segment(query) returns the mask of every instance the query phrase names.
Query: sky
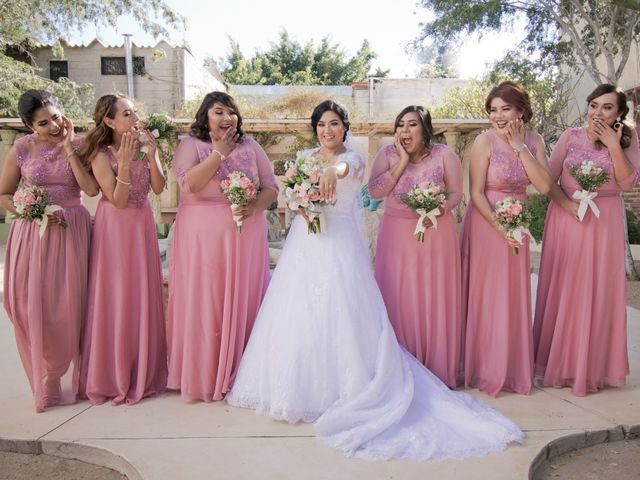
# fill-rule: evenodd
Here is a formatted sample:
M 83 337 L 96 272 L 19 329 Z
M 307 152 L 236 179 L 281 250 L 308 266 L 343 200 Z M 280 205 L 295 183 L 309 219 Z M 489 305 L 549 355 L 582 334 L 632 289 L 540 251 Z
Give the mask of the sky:
M 391 69 L 389 77 L 396 78 L 414 77 L 419 70 L 416 59 L 406 52 L 406 47 L 420 32 L 419 22 L 429 20 L 429 12 L 416 6 L 416 0 L 397 0 L 375 3 L 371 0 L 326 0 L 305 2 L 298 0 L 236 0 L 221 2 L 217 0 L 167 0 L 168 4 L 187 19 L 187 30 L 183 33 L 173 33 L 168 40 L 173 44 L 181 44 L 185 40 L 196 57 L 212 56 L 216 59 L 225 57 L 229 50 L 229 36 L 238 41 L 245 56 L 250 57 L 258 50 L 267 50 L 271 42 L 277 42 L 281 29 L 287 30 L 291 38 L 304 45 L 310 39 L 317 45 L 323 37 L 329 36 L 333 44 L 338 43 L 350 57 L 355 54 L 366 37 L 379 57 L 373 62 L 373 68 Z M 490 63 L 502 57 L 503 53 L 516 43 L 523 34 L 508 31 L 481 37 L 472 36 L 460 47 L 458 58 L 458 71 L 461 77 L 468 78 L 481 75 Z M 98 31 L 92 27 L 71 41 L 87 43 L 96 36 L 107 44 L 121 44 L 123 33 L 132 33 L 135 44 L 154 45 L 157 41 L 142 32 L 131 19 L 123 18 L 116 29 L 105 29 Z

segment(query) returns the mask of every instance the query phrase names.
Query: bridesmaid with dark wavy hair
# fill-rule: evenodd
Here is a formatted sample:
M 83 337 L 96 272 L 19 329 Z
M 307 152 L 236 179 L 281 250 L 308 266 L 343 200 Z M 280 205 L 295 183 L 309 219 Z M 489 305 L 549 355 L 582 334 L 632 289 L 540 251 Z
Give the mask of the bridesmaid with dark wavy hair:
M 461 323 L 460 298 L 460 253 L 456 222 L 451 212 L 462 200 L 462 166 L 458 155 L 446 145 L 434 143 L 434 133 L 429 112 L 419 106 L 408 106 L 396 116 L 394 144 L 382 148 L 375 157 L 368 186 L 372 199 L 385 198 L 384 216 L 381 221 L 376 251 L 375 276 L 383 296 L 390 320 L 400 343 L 423 364 L 451 388 L 456 388 L 460 365 Z M 437 225 L 433 225 L 429 217 L 424 218 L 422 226 L 426 228 L 423 244 L 418 242 L 414 233 L 419 216 L 402 202 L 401 197 L 417 185 L 425 185 L 428 181 L 448 191 L 448 197 L 436 218 Z
M 629 110 L 625 93 L 612 84 L 601 84 L 588 96 L 587 127 L 570 128 L 561 135 L 551 154 L 550 165 L 552 176 L 561 185 L 553 188 L 545 225 L 537 296 L 534 335 L 536 373 L 546 387 L 571 387 L 573 395 L 582 396 L 607 386 L 624 386 L 629 369 L 627 349 L 626 282 L 624 259 L 625 231 L 621 192 L 630 190 L 638 184 L 640 168 L 640 152 L 636 128 L 626 119 Z M 580 222 L 578 218 L 578 203 L 573 198 L 573 193 L 581 189 L 570 171 L 580 166 L 587 159 L 607 173 L 608 181 L 597 189 L 597 196 L 592 200 L 600 211 L 598 219 L 590 208 Z
M 168 316 L 169 368 L 169 388 L 180 390 L 183 399 L 188 401 L 201 400 L 208 402 L 222 399 L 231 387 L 269 279 L 267 229 L 264 211 L 277 197 L 278 188 L 268 157 L 256 141 L 244 135 L 241 115 L 233 98 L 224 92 L 214 92 L 206 95 L 196 114 L 190 135 L 181 141 L 175 153 L 173 168 L 181 188 L 181 196 L 174 228 L 170 265 Z M 231 212 L 229 201 L 222 192 L 221 184 L 233 171 L 241 171 L 254 182 L 259 192 L 256 200 Z M 242 217 L 242 233 L 238 233 L 233 216 Z
M 12 223 L 7 243 L 4 273 L 4 307 L 14 327 L 18 350 L 34 396 L 36 411 L 41 412 L 47 407 L 73 403 L 76 399 L 80 366 L 80 333 L 86 310 L 87 270 L 91 226 L 89 213 L 81 203 L 81 189 L 91 196 L 98 194 L 98 187 L 90 171 L 83 166 L 79 157 L 80 142 L 74 135 L 73 123 L 63 115 L 56 98 L 51 93 L 41 90 L 29 90 L 20 97 L 18 105 L 20 115 L 25 125 L 32 133 L 17 140 L 5 157 L 0 184 L 0 206 L 10 214 L 16 212 L 13 195 L 19 187 L 46 187 L 53 203 L 62 207 L 62 211 L 49 216 L 49 225 L 41 236 L 38 223 L 16 218 Z M 62 217 L 66 223 L 65 229 L 58 225 Z
M 150 189 L 159 195 L 164 188 L 165 181 L 159 161 L 155 139 L 142 125 L 132 101 L 123 95 L 107 94 L 98 99 L 93 116 L 95 127 L 87 133 L 81 154 L 84 161 L 91 167 L 103 193 L 96 212 L 91 246 L 87 319 L 83 335 L 83 364 L 81 380 L 81 391 L 94 405 L 108 401 L 115 405 L 124 403 L 133 404 L 146 397 L 165 391 L 167 374 L 161 266 L 155 224 L 147 196 Z M 147 144 L 148 153 L 141 152 L 143 142 Z

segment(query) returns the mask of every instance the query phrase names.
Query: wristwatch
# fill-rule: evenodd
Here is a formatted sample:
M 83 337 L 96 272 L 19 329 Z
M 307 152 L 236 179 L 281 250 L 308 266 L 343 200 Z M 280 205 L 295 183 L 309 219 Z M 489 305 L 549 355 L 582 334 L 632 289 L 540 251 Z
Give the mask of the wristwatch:
M 523 145 L 516 147 L 513 149 L 516 154 L 518 155 L 523 152 L 523 151 L 527 149 L 527 147 L 524 143 Z

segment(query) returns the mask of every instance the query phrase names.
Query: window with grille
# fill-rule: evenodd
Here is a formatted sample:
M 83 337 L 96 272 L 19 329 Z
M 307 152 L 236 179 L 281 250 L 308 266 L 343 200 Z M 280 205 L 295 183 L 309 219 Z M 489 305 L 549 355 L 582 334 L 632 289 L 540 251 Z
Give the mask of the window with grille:
M 60 78 L 64 77 L 68 78 L 68 61 L 50 61 L 50 79 L 57 82 Z
M 126 62 L 125 57 L 101 57 L 101 75 L 126 75 Z M 133 56 L 133 71 L 134 75 L 145 75 L 145 61 L 144 57 L 137 57 Z

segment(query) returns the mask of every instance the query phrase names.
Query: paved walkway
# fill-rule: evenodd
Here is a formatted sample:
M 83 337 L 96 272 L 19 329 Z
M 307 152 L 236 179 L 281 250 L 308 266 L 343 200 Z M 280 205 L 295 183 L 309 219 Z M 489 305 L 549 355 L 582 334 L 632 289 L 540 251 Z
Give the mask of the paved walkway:
M 256 416 L 253 412 L 230 407 L 223 402 L 186 404 L 174 392 L 133 406 L 90 406 L 87 401 L 66 407 L 57 407 L 40 414 L 35 413 L 31 393 L 16 350 L 12 327 L 3 309 L 0 315 L 0 413 L 0 450 L 38 451 L 36 441 L 41 441 L 43 452 L 65 457 L 81 459 L 116 469 L 134 479 L 172 480 L 179 479 L 335 479 L 468 479 L 523 480 L 528 478 L 530 466 L 550 442 L 563 436 L 581 434 L 579 442 L 592 443 L 623 436 L 619 425 L 640 425 L 640 311 L 628 308 L 631 375 L 625 388 L 608 390 L 582 398 L 572 396 L 568 389 L 536 389 L 530 397 L 504 393 L 495 400 L 474 390 L 470 392 L 517 422 L 526 433 L 525 445 L 513 445 L 503 452 L 475 460 L 417 463 L 406 461 L 371 462 L 349 459 L 318 442 L 309 425 L 291 425 Z M 594 434 L 584 434 L 589 431 L 601 432 Z M 25 443 L 11 440 L 33 441 Z

